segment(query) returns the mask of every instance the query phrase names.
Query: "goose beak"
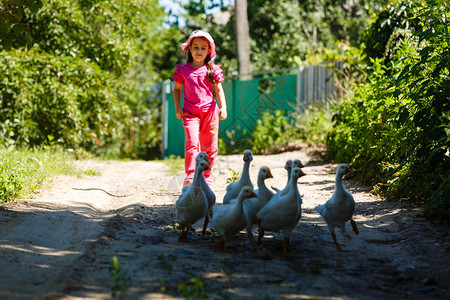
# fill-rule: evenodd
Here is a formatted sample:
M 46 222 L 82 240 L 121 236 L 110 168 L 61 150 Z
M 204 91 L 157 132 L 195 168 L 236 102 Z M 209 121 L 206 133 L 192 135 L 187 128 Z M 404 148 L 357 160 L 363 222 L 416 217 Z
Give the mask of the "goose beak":
M 300 177 L 305 176 L 306 175 L 301 169 L 300 172 Z
M 299 160 L 295 160 L 296 164 L 296 167 L 303 168 L 304 167 L 303 163 Z
M 253 191 L 250 193 L 251 197 L 257 197 L 256 193 Z
M 267 178 L 273 178 L 273 176 L 270 170 L 269 170 L 267 174 Z

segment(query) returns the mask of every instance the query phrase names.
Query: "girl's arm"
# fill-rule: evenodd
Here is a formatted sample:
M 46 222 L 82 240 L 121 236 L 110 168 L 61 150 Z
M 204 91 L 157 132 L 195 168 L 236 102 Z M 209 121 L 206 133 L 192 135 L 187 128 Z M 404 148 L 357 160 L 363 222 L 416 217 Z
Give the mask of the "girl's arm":
M 215 92 L 218 102 L 219 106 L 219 119 L 221 120 L 225 120 L 227 117 L 227 112 L 226 101 L 224 91 L 222 86 L 221 83 L 214 84 Z
M 176 116 L 178 119 L 182 119 L 183 115 L 183 111 L 180 105 L 181 97 L 181 92 L 182 84 L 177 82 L 175 82 L 174 93 L 174 100 Z

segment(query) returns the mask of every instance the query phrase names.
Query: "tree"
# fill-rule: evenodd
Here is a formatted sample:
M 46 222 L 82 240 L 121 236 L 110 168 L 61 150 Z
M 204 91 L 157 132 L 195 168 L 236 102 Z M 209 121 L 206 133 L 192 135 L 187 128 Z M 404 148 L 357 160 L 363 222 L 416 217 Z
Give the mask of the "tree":
M 26 17 L 27 13 L 36 13 L 43 5 L 41 0 L 2 0 L 0 3 L 0 50 L 9 50 L 13 45 L 15 43 L 20 41 L 29 45 L 31 41 L 27 33 L 30 29 L 26 22 Z
M 247 0 L 235 0 L 236 28 L 237 51 L 239 71 L 239 76 L 240 80 L 247 80 L 251 79 L 250 49 L 249 25 L 248 21 L 247 10 Z

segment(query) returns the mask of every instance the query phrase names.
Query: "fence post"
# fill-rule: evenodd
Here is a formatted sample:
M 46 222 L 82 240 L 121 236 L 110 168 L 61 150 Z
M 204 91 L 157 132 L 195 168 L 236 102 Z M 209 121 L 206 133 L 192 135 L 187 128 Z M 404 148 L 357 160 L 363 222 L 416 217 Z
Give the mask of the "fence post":
M 162 88 L 163 120 L 162 136 L 163 146 L 163 158 L 166 158 L 166 154 L 168 146 L 168 117 L 169 119 L 168 112 L 169 111 L 167 95 L 170 94 L 171 88 L 171 81 L 168 79 L 163 82 Z
M 297 92 L 296 111 L 299 112 L 302 100 L 303 90 L 303 72 L 304 68 L 303 65 L 299 65 L 298 67 L 297 74 Z

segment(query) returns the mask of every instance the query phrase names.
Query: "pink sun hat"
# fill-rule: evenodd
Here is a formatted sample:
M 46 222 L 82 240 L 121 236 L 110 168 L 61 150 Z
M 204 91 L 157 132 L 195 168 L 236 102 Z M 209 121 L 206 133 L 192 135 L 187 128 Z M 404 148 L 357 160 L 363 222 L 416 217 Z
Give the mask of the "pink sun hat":
M 193 32 L 192 32 L 187 41 L 181 45 L 181 47 L 185 54 L 188 55 L 188 48 L 192 40 L 197 37 L 202 37 L 207 39 L 209 43 L 211 49 L 210 56 L 212 60 L 214 58 L 216 54 L 215 49 L 215 44 L 213 39 L 209 33 L 201 30 L 197 30 Z

